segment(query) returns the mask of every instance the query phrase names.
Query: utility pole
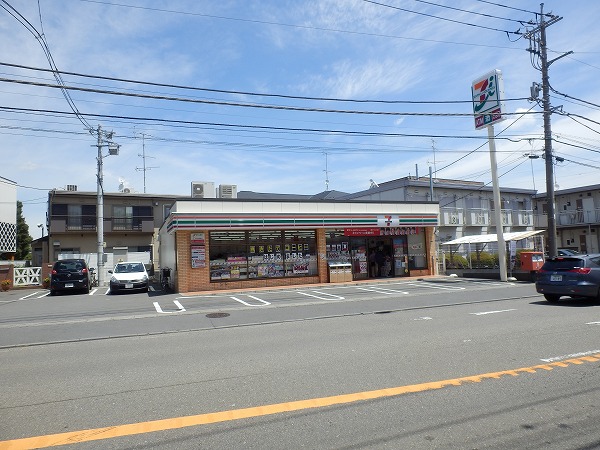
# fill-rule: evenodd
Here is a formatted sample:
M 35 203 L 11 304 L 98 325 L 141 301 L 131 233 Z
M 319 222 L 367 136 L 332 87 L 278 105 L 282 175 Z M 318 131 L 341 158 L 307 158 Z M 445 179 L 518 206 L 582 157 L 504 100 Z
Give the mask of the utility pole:
M 101 126 L 98 124 L 97 131 L 97 274 L 98 286 L 103 286 L 104 270 L 104 235 L 103 224 L 104 220 L 103 211 L 103 167 L 102 144 L 102 133 Z
M 97 195 L 97 275 L 98 286 L 103 286 L 104 282 L 104 230 L 103 226 L 104 220 L 103 207 L 103 161 L 102 148 L 108 145 L 109 154 L 104 156 L 114 155 L 118 155 L 119 145 L 112 142 L 113 132 L 103 132 L 99 124 L 96 131 L 97 133 Z
M 146 171 L 150 170 L 153 168 L 158 168 L 156 167 L 147 167 L 146 164 L 146 158 L 154 158 L 150 156 L 146 156 L 145 151 L 145 134 L 143 133 L 141 134 L 142 138 L 142 154 L 138 154 L 139 157 L 142 157 L 143 161 L 143 168 L 140 168 L 136 167 L 136 171 L 143 171 L 143 189 L 144 195 L 146 192 Z
M 524 35 L 530 42 L 529 52 L 540 57 L 540 67 L 533 66 L 540 70 L 542 75 L 542 99 L 544 130 L 544 153 L 546 177 L 547 210 L 548 222 L 548 253 L 549 257 L 557 257 L 557 246 L 556 237 L 557 233 L 556 222 L 554 183 L 555 178 L 554 171 L 554 158 L 552 148 L 551 115 L 553 111 L 550 101 L 549 67 L 553 62 L 573 52 L 568 52 L 548 62 L 547 52 L 546 28 L 562 19 L 562 17 L 552 15 L 548 21 L 546 21 L 543 10 L 544 5 L 542 2 L 540 12 L 540 21 L 538 26 Z M 539 94 L 539 86 L 535 82 L 531 90 L 533 100 L 537 100 L 537 94 Z M 537 36 L 539 32 L 539 39 Z

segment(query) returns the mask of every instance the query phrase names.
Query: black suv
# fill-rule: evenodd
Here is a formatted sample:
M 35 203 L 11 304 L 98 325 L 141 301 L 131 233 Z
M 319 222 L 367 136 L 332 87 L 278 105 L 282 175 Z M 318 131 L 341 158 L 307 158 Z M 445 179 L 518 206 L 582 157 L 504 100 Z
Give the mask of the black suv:
M 573 298 L 580 297 L 585 297 L 600 300 L 600 254 L 591 254 L 587 255 L 560 256 L 555 258 L 548 259 L 537 272 L 536 287 L 537 292 L 543 294 L 546 299 L 550 302 L 557 302 L 561 296 L 569 296 Z
M 50 295 L 54 295 L 58 291 L 68 291 L 81 290 L 88 294 L 90 290 L 90 280 L 89 271 L 85 260 L 81 259 L 64 259 L 56 262 L 53 267 L 51 274 L 50 291 Z

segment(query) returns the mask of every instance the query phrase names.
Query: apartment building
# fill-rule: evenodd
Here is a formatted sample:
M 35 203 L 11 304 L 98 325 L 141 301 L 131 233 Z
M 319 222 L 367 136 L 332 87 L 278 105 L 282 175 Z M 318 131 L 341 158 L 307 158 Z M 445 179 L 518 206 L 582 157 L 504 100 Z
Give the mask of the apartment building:
M 589 185 L 576 188 L 559 190 L 555 191 L 555 206 L 557 234 L 556 238 L 557 248 L 567 248 L 579 251 L 583 253 L 600 253 L 600 185 Z M 536 229 L 547 229 L 548 223 L 548 202 L 545 193 L 533 195 L 534 223 Z

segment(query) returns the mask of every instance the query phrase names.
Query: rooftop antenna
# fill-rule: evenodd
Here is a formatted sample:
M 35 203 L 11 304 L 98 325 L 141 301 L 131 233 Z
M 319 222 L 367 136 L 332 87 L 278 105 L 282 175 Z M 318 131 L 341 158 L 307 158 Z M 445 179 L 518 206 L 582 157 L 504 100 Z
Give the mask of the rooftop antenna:
M 380 186 L 372 179 L 368 180 L 370 181 L 370 188 L 376 188 Z
M 142 157 L 143 161 L 143 167 L 141 168 L 136 167 L 136 171 L 142 171 L 143 173 L 143 189 L 144 195 L 146 192 L 146 171 L 150 170 L 153 168 L 157 168 L 156 166 L 152 167 L 150 167 L 146 166 L 146 158 L 155 158 L 151 156 L 147 156 L 145 153 L 145 134 L 141 132 L 142 140 L 142 154 L 138 154 L 139 157 Z
M 324 172 L 325 172 L 326 191 L 329 191 L 329 179 L 328 174 L 329 176 L 328 165 L 328 153 L 326 152 L 324 152 L 325 158 L 325 168 Z

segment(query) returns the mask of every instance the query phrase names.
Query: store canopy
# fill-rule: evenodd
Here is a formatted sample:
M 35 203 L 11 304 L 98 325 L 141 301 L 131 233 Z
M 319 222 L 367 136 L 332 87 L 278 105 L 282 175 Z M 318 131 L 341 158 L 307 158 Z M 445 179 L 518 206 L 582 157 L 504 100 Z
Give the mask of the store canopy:
M 464 236 L 451 241 L 443 242 L 439 245 L 450 245 L 469 244 L 486 243 L 497 242 L 497 234 L 484 234 L 480 235 Z M 543 232 L 543 230 L 534 230 L 536 231 L 513 232 L 504 233 L 503 235 L 505 242 L 521 240 Z

